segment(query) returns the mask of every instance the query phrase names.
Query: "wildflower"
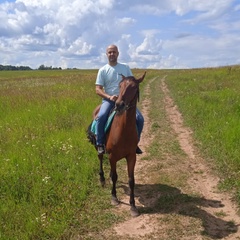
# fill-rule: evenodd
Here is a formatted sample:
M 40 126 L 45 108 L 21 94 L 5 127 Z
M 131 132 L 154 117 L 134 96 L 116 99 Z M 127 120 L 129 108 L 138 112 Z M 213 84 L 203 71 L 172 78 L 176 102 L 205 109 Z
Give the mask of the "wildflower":
M 48 183 L 48 180 L 52 177 L 47 176 L 42 179 L 42 180 L 44 183 Z

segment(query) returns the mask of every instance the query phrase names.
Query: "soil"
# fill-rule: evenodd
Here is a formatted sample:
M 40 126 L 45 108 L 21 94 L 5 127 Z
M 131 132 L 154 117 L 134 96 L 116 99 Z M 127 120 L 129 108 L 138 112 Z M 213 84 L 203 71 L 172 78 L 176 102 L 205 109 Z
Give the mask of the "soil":
M 182 116 L 173 100 L 170 96 L 169 91 L 164 78 L 158 79 L 160 82 L 160 88 L 163 93 L 164 99 L 164 108 L 172 130 L 181 149 L 186 155 L 185 160 L 173 165 L 174 153 L 169 152 L 165 160 L 162 164 L 164 167 L 159 168 L 159 163 L 146 159 L 148 154 L 147 149 L 153 140 L 154 136 L 150 135 L 151 121 L 149 118 L 149 110 L 151 103 L 148 97 L 141 104 L 141 109 L 145 119 L 145 123 L 140 144 L 140 146 L 144 153 L 137 157 L 137 162 L 135 170 L 136 185 L 139 187 L 136 191 L 136 206 L 143 210 L 139 217 L 132 218 L 129 213 L 128 195 L 124 193 L 121 197 L 121 203 L 114 211 L 125 216 L 125 220 L 117 224 L 103 232 L 99 235 L 99 239 L 158 239 L 162 240 L 167 239 L 186 239 L 190 240 L 207 239 L 216 239 L 235 240 L 240 239 L 240 229 L 239 231 L 240 218 L 237 211 L 237 207 L 233 202 L 230 194 L 218 190 L 219 179 L 207 161 L 201 155 L 194 142 L 191 129 L 185 127 Z M 177 176 L 179 169 L 183 172 L 189 173 L 186 182 L 187 187 L 183 186 L 181 190 L 173 185 L 166 186 L 179 201 L 173 210 L 161 209 L 157 211 L 149 210 L 164 194 L 158 187 L 163 187 L 154 183 L 149 173 L 146 169 L 157 169 L 159 175 L 162 171 L 166 171 Z M 151 187 L 154 194 L 147 196 L 143 194 L 144 190 Z M 151 94 L 150 83 L 145 87 L 144 94 L 147 96 Z M 127 192 L 128 185 L 125 181 L 121 187 Z M 137 193 L 142 192 L 142 194 Z

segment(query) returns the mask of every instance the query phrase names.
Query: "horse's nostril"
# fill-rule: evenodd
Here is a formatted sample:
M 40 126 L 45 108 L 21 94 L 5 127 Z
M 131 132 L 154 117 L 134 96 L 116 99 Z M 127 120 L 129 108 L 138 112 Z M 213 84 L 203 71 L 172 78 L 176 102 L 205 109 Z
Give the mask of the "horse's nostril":
M 125 105 L 126 104 L 122 101 L 118 101 L 120 102 L 116 102 L 116 110 L 120 112 L 121 111 L 124 109 Z

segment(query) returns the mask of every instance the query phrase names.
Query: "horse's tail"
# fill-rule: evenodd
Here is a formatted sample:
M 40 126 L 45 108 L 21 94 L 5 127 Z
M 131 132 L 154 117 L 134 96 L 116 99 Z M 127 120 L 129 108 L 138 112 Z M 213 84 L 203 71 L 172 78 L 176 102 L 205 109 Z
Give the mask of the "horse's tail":
M 87 136 L 87 137 L 89 141 L 92 145 L 96 146 L 96 139 L 95 135 L 91 130 L 91 128 L 92 124 L 93 120 L 90 125 L 88 127 L 87 132 L 86 130 Z

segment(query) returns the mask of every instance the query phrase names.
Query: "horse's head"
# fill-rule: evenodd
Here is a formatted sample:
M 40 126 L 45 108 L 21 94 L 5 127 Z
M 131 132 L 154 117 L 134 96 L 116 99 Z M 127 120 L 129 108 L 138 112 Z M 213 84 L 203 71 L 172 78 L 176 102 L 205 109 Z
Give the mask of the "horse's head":
M 120 90 L 118 98 L 115 104 L 116 104 L 115 109 L 120 113 L 132 107 L 135 107 L 139 96 L 139 85 L 143 80 L 145 76 L 146 72 L 145 72 L 141 78 L 140 76 L 139 80 L 132 76 L 126 77 L 122 75 L 122 80 L 119 85 Z

